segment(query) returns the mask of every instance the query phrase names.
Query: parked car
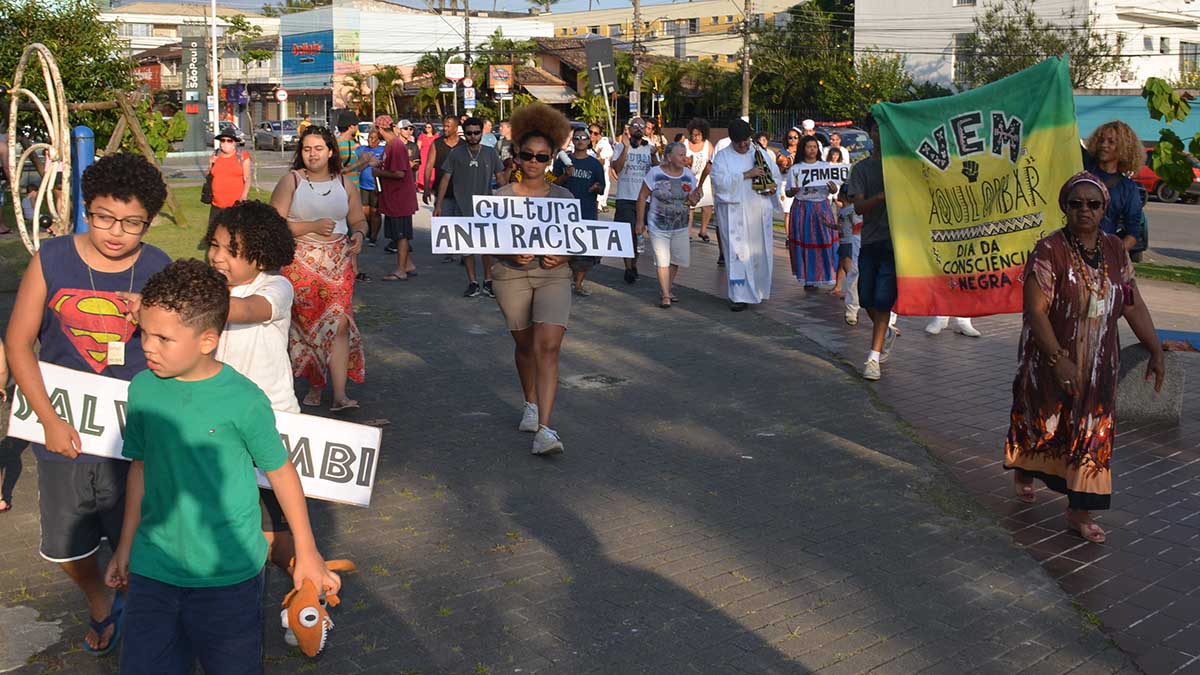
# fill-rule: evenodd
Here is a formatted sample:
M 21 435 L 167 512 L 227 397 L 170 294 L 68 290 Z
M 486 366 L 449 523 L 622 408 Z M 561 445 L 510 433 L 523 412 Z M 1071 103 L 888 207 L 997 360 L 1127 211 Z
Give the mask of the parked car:
M 1194 176 L 1192 184 L 1182 195 L 1176 190 L 1163 182 L 1150 166 L 1150 159 L 1153 149 L 1147 149 L 1147 161 L 1133 177 L 1138 184 L 1161 201 L 1167 203 L 1174 203 L 1182 198 L 1188 201 L 1195 201 L 1200 200 L 1200 160 L 1190 154 L 1186 154 L 1187 159 L 1191 163 Z
M 254 149 L 285 150 L 292 149 L 296 146 L 297 126 L 297 120 L 290 119 L 261 122 L 256 128 L 254 135 Z
M 239 145 L 244 145 L 246 141 L 246 135 L 236 124 L 226 121 L 221 121 L 219 125 L 221 132 L 232 132 Z M 211 130 L 211 123 L 206 124 L 206 129 Z
M 830 135 L 837 132 L 842 138 L 842 147 L 849 149 L 851 162 L 856 162 L 870 155 L 874 150 L 872 142 L 868 133 L 858 128 L 849 127 L 819 126 L 814 129 L 814 133 L 824 146 L 828 148 Z

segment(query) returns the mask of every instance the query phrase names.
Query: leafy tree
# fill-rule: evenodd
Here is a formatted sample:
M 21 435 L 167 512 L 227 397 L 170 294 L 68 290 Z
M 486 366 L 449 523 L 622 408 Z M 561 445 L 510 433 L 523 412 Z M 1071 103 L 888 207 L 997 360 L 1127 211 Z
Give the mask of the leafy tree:
M 833 72 L 834 76 L 820 80 L 816 98 L 819 109 L 824 115 L 834 119 L 861 119 L 875 103 L 885 101 L 901 101 L 910 99 L 914 90 L 912 78 L 906 71 L 903 56 L 891 53 L 880 53 L 870 52 L 862 55 L 845 65 L 839 64 Z
M 273 17 L 277 17 L 287 14 L 301 12 L 323 6 L 331 5 L 333 0 L 282 0 L 276 4 L 268 3 L 262 5 L 261 12 L 264 16 Z
M 1035 0 L 997 0 L 974 18 L 976 31 L 967 38 L 958 55 L 962 68 L 956 75 L 960 86 L 973 87 L 992 82 L 1034 65 L 1048 57 L 1069 54 L 1071 82 L 1075 88 L 1100 87 L 1108 77 L 1124 67 L 1128 60 L 1120 56 L 1127 39 L 1121 31 L 1111 34 L 1097 30 L 1097 18 L 1093 13 L 1080 17 L 1074 9 L 1063 11 L 1059 17 L 1052 19 L 1042 18 L 1035 9 Z
M 154 109 L 150 99 L 143 99 L 134 107 L 143 131 L 154 154 L 159 162 L 164 159 L 172 144 L 184 140 L 189 125 L 183 112 L 177 111 L 171 118 L 166 118 Z M 121 149 L 128 152 L 141 153 L 132 133 L 127 133 L 122 142 Z
M 1200 133 L 1195 134 L 1187 143 L 1168 127 L 1160 129 L 1160 138 L 1150 158 L 1150 167 L 1166 184 L 1181 193 L 1187 191 L 1194 179 L 1194 173 L 1185 152 L 1200 157 Z M 1146 100 L 1149 113 L 1153 119 L 1170 123 L 1187 119 L 1191 112 L 1189 98 L 1181 95 L 1167 82 L 1159 78 L 1149 78 L 1144 86 L 1142 94 Z

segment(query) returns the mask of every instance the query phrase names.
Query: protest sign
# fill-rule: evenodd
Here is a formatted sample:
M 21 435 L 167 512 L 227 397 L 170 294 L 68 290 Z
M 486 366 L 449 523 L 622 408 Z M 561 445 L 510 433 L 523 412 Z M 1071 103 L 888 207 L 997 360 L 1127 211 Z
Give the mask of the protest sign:
M 1012 76 L 954 96 L 900 104 L 880 103 L 872 109 L 880 125 L 887 213 L 896 257 L 898 298 L 894 309 L 898 314 L 972 316 L 1022 311 L 1022 276 L 1027 257 L 1038 240 L 1066 224 L 1057 202 L 1058 190 L 1070 176 L 1081 170 L 1082 162 L 1067 60 L 1052 58 Z
M 579 201 L 574 199 L 540 198 L 513 196 L 475 196 L 473 217 L 433 217 L 432 222 L 433 254 L 525 254 L 633 258 L 634 250 L 630 228 L 626 223 L 583 219 Z
M 275 411 L 276 426 L 298 472 L 306 497 L 365 507 L 369 504 L 379 457 L 381 429 L 325 418 Z M 78 431 L 84 454 L 121 459 L 127 404 L 128 382 L 41 362 L 41 371 L 50 400 L 58 416 Z M 9 436 L 44 444 L 44 429 L 18 387 L 14 395 L 9 428 Z M 257 473 L 259 486 L 270 487 L 262 471 Z
M 797 196 L 802 198 L 806 195 L 814 195 L 819 194 L 823 197 L 829 193 L 828 185 L 833 182 L 838 188 L 849 179 L 850 165 L 823 162 L 809 163 L 798 162 L 792 165 L 788 173 L 788 188 L 800 188 Z

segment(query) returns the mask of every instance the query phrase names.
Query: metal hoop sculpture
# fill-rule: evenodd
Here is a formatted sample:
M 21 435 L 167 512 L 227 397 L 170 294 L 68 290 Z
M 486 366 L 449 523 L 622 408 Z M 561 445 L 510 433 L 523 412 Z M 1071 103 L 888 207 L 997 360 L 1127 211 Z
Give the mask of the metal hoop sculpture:
M 38 42 L 26 46 L 17 67 L 11 91 L 7 132 L 9 140 L 7 160 L 17 228 L 26 247 L 32 255 L 40 247 L 39 220 L 44 206 L 48 209 L 57 231 L 64 233 L 71 230 L 70 189 L 71 133 L 64 91 L 57 64 L 48 48 Z M 20 175 L 22 167 L 31 155 L 40 150 L 45 152 L 44 170 L 34 209 L 33 223 L 25 222 L 23 211 L 19 206 L 21 202 Z M 32 143 L 18 155 L 17 130 L 17 115 L 22 97 L 28 99 L 38 110 L 48 130 L 49 143 Z M 49 109 L 35 93 L 22 86 L 25 70 L 32 55 L 38 58 L 47 93 Z M 62 186 L 55 204 L 53 187 L 61 175 Z

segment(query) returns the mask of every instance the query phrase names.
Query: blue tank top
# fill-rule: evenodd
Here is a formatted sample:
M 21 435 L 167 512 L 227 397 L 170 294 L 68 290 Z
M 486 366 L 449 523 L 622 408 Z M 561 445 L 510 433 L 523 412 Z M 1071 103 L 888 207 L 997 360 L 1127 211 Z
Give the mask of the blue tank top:
M 146 359 L 141 346 L 140 331 L 123 317 L 128 305 L 115 294 L 130 291 L 139 293 L 150 276 L 166 267 L 171 260 L 161 249 L 143 243 L 141 253 L 131 268 L 121 272 L 110 273 L 92 270 L 90 278 L 88 267 L 78 253 L 73 236 L 61 236 L 43 241 L 39 253 L 46 290 L 47 303 L 39 332 L 39 359 L 44 362 L 127 381 L 146 368 Z M 107 361 L 107 342 L 121 340 L 126 342 L 124 366 L 112 366 Z M 71 461 L 63 456 L 47 451 L 43 445 L 33 444 L 34 451 L 39 460 Z M 94 462 L 112 461 L 101 457 L 82 455 L 75 461 Z

